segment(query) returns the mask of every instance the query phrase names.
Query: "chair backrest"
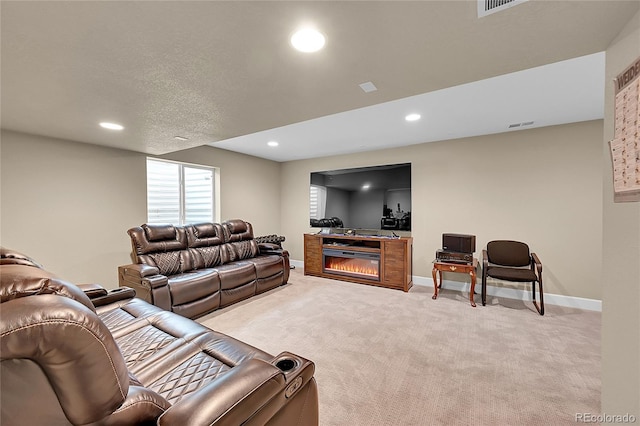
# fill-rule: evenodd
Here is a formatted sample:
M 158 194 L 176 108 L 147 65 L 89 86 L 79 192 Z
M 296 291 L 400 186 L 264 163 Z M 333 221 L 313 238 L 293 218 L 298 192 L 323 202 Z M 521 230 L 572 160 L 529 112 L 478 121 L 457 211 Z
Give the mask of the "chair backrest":
M 40 264 L 28 256 L 14 250 L 0 247 L 0 304 L 11 300 L 34 295 L 51 294 L 63 296 L 75 300 L 95 313 L 95 308 L 85 293 L 76 286 L 58 278 L 55 274 L 45 270 Z
M 254 257 L 258 254 L 259 250 L 256 241 L 254 240 L 253 231 L 251 223 L 237 219 L 236 219 L 226 221 L 221 224 L 223 228 L 225 235 L 226 246 L 230 261 L 241 260 Z
M 2 316 L 0 323 L 0 351 L 2 358 L 0 369 L 0 386 L 10 391 L 0 393 L 0 424 L 44 424 L 45 418 L 48 424 L 85 424 L 99 421 L 115 412 L 124 403 L 129 387 L 129 373 L 122 355 L 111 333 L 97 315 L 91 301 L 77 286 L 57 278 L 51 273 L 40 268 L 36 261 L 3 248 L 0 252 L 0 297 Z
M 211 268 L 228 262 L 228 255 L 226 250 L 223 246 L 225 242 L 225 237 L 223 229 L 220 224 L 212 223 L 199 223 L 185 226 L 189 250 L 192 258 L 192 265 L 193 269 Z
M 132 260 L 136 263 L 142 263 L 157 267 L 162 275 L 172 275 L 187 270 L 191 269 L 189 262 L 187 250 L 187 240 L 185 229 L 179 226 L 154 224 L 145 224 L 141 226 L 132 228 L 127 231 L 131 238 L 132 248 Z
M 495 240 L 489 242 L 487 245 L 487 253 L 489 262 L 497 265 L 517 267 L 526 266 L 530 265 L 531 259 L 530 253 L 528 245 L 522 242 L 507 240 Z

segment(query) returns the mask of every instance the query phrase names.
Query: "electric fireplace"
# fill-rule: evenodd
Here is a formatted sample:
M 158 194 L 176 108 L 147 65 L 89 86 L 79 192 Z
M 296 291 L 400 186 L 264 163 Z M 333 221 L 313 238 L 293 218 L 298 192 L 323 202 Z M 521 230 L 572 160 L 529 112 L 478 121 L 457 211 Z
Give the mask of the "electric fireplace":
M 323 273 L 340 275 L 376 281 L 380 281 L 380 253 L 360 251 L 323 248 Z

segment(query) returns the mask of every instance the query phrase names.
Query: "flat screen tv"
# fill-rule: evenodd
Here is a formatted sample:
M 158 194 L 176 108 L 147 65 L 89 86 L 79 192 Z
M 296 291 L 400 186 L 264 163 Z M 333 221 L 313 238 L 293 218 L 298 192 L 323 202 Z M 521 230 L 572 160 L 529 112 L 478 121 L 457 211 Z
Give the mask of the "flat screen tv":
M 314 172 L 310 173 L 310 227 L 382 230 L 392 230 L 411 231 L 411 163 L 396 164 Z

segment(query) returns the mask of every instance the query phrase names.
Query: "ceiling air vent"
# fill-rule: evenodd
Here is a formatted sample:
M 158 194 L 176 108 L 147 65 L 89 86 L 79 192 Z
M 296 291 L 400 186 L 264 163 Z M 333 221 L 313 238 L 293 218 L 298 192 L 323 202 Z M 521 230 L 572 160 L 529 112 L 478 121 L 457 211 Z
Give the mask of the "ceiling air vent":
M 493 13 L 498 12 L 522 3 L 529 0 L 477 0 L 478 8 L 478 18 L 483 17 Z
M 514 128 L 530 126 L 534 124 L 534 121 L 528 121 L 526 122 L 509 124 L 508 127 L 510 129 Z

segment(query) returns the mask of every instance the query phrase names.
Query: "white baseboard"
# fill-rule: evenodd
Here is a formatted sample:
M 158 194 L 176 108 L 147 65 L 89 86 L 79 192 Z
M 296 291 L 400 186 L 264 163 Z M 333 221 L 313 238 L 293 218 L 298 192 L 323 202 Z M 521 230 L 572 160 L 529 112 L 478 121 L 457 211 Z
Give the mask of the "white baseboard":
M 304 261 L 290 259 L 290 264 L 291 266 L 295 266 L 297 268 L 304 269 Z
M 561 306 L 581 309 L 602 312 L 602 301 L 600 300 L 554 294 L 550 294 L 545 292 L 544 297 L 545 304 Z M 487 285 L 487 294 L 491 296 L 527 301 L 531 300 L 530 286 L 528 290 L 522 289 L 505 288 L 492 286 Z M 470 283 L 463 283 L 456 281 L 443 280 L 445 288 L 452 290 L 469 292 Z M 413 276 L 413 284 L 418 285 L 425 286 L 433 288 L 433 281 L 432 277 Z M 301 269 L 304 269 L 304 262 L 297 260 L 290 260 L 291 265 Z M 481 288 L 480 276 L 478 277 L 475 288 L 476 294 L 480 294 Z
M 561 306 L 581 309 L 602 312 L 602 301 L 600 300 L 569 296 L 546 293 L 545 291 L 544 296 L 545 304 Z M 498 287 L 487 285 L 487 294 L 492 296 L 527 301 L 531 301 L 531 295 L 530 286 L 526 289 L 518 289 Z M 470 283 L 463 283 L 455 281 L 444 280 L 444 287 L 452 290 L 469 292 L 470 287 Z M 433 279 L 429 277 L 413 276 L 413 284 L 422 286 L 433 287 Z M 475 289 L 476 294 L 480 294 L 481 290 L 481 286 L 480 277 L 478 277 Z

